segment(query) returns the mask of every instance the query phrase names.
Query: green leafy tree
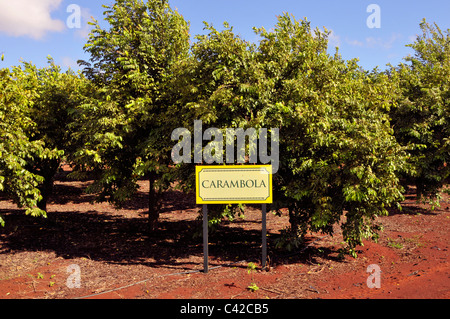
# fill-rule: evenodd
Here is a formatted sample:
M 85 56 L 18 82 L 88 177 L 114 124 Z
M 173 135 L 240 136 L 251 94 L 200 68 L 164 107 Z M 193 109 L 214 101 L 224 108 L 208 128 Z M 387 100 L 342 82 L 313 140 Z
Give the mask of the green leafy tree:
M 21 68 L 16 67 L 11 70 L 7 68 L 0 69 L 0 190 L 9 197 L 12 198 L 17 205 L 24 208 L 26 213 L 33 216 L 46 216 L 46 212 L 37 207 L 38 203 L 42 198 L 39 188 L 39 184 L 43 182 L 42 176 L 35 174 L 28 169 L 28 164 L 36 158 L 52 158 L 57 155 L 55 153 L 45 148 L 45 144 L 39 140 L 31 141 L 27 133 L 37 126 L 30 117 L 30 111 L 37 96 L 37 88 L 24 73 Z M 4 226 L 4 220 L 0 217 L 0 224 Z
M 38 203 L 38 207 L 46 212 L 49 196 L 52 194 L 54 179 L 62 161 L 70 159 L 77 147 L 71 137 L 72 131 L 71 129 L 78 106 L 82 104 L 88 92 L 88 84 L 82 75 L 77 74 L 70 70 L 62 72 L 60 66 L 56 65 L 53 59 L 49 58 L 49 67 L 38 68 L 30 63 L 23 62 L 23 75 L 36 89 L 37 94 L 29 111 L 28 115 L 35 125 L 25 131 L 31 141 L 41 141 L 45 147 L 53 151 L 55 155 L 50 157 L 45 156 L 35 157 L 26 164 L 29 171 L 43 177 L 43 181 L 38 185 L 43 199 Z
M 398 107 L 391 110 L 392 123 L 397 141 L 408 148 L 411 170 L 402 176 L 407 184 L 416 184 L 418 199 L 428 199 L 438 205 L 439 199 L 439 192 L 446 182 L 450 172 L 450 139 L 450 83 L 449 79 L 450 71 L 450 29 L 443 33 L 437 25 L 431 25 L 424 20 L 420 25 L 423 33 L 417 37 L 416 41 L 408 46 L 415 50 L 415 54 L 406 58 L 406 63 L 390 70 L 392 75 L 398 77 L 400 93 Z
M 62 160 L 72 153 L 74 149 L 70 139 L 70 130 L 69 125 L 72 120 L 72 114 L 77 105 L 81 102 L 86 82 L 82 78 L 70 71 L 63 73 L 50 57 L 49 66 L 39 69 L 30 63 L 23 62 L 21 66 L 14 67 L 11 72 L 9 69 L 1 69 L 1 83 L 2 93 L 0 117 L 1 134 L 0 147 L 1 152 L 0 169 L 0 188 L 20 206 L 26 208 L 26 213 L 35 216 L 46 215 L 47 203 L 53 187 L 53 179 Z
M 365 238 L 375 238 L 380 227 L 376 222 L 376 217 L 387 214 L 387 206 L 398 204 L 403 198 L 396 172 L 405 166 L 405 154 L 394 138 L 389 119 L 385 111 L 395 104 L 392 91 L 395 87 L 387 76 L 378 72 L 368 73 L 361 69 L 354 60 L 343 61 L 337 52 L 333 57 L 327 53 L 328 31 L 312 30 L 307 20 L 298 21 L 289 15 L 280 16 L 274 30 L 269 32 L 264 29 L 254 29 L 261 39 L 258 45 L 252 45 L 237 37 L 228 25 L 220 32 L 207 25 L 209 33 L 199 37 L 192 50 L 193 54 L 191 66 L 186 65 L 183 77 L 185 92 L 182 96 L 188 100 L 184 114 L 189 117 L 197 116 L 212 126 L 220 128 L 229 127 L 280 128 L 280 167 L 274 178 L 274 194 L 275 202 L 271 209 L 289 208 L 290 223 L 278 245 L 293 248 L 300 244 L 304 235 L 311 231 L 333 234 L 333 224 L 340 223 L 350 252 Z
M 354 247 L 362 242 L 364 238 L 377 238 L 377 231 L 381 228 L 376 223 L 376 216 L 387 215 L 387 207 L 400 202 L 403 198 L 396 173 L 405 166 L 405 154 L 394 138 L 388 117 L 383 112 L 395 104 L 392 84 L 387 76 L 367 73 L 360 68 L 355 60 L 343 61 L 336 51 L 334 58 L 327 54 L 328 31 L 311 30 L 309 21 L 298 21 L 286 14 L 280 18 L 274 31 L 258 30 L 262 40 L 259 47 L 259 58 L 267 80 L 264 98 L 267 102 L 260 112 L 261 125 L 280 126 L 280 169 L 278 179 L 277 205 L 288 206 L 291 226 L 286 235 L 289 239 L 286 244 L 295 246 L 308 231 L 333 234 L 333 225 L 340 224 L 350 252 L 354 254 Z
M 176 75 L 170 83 L 169 87 L 173 96 L 180 97 L 171 107 L 172 113 L 177 114 L 178 127 L 188 128 L 190 132 L 194 132 L 194 120 L 201 120 L 205 129 L 212 127 L 220 129 L 225 138 L 225 128 L 245 128 L 253 127 L 259 124 L 249 115 L 253 112 L 251 103 L 242 97 L 249 88 L 247 84 L 248 77 L 254 76 L 253 68 L 254 45 L 247 42 L 235 34 L 232 27 L 225 22 L 221 31 L 217 30 L 214 26 L 205 22 L 205 29 L 207 33 L 203 35 L 197 35 L 191 49 L 189 57 L 181 62 L 175 70 Z M 240 214 L 244 211 L 242 205 L 210 205 L 209 210 L 209 225 L 212 230 L 225 218 L 231 220 L 235 218 L 236 213 Z M 173 178 L 179 180 L 179 186 L 186 191 L 192 191 L 195 187 L 195 176 L 192 164 L 179 164 L 174 167 Z M 209 141 L 202 141 L 202 152 Z M 222 162 L 226 162 L 224 153 Z M 194 155 L 190 154 L 191 159 L 194 160 Z
M 74 137 L 84 143 L 77 153 L 78 172 L 88 171 L 95 176 L 95 183 L 87 190 L 99 194 L 99 200 L 107 200 L 119 206 L 136 192 L 138 187 L 137 180 L 143 177 L 148 178 L 150 183 L 149 204 L 149 223 L 151 229 L 155 228 L 158 220 L 158 194 L 155 189 L 164 189 L 169 184 L 170 142 L 171 126 L 176 124 L 176 117 L 169 111 L 174 99 L 168 92 L 167 86 L 174 74 L 173 70 L 180 61 L 187 56 L 189 48 L 189 25 L 179 13 L 171 9 L 167 1 L 163 0 L 118 0 L 111 6 L 105 6 L 105 20 L 109 26 L 103 29 L 97 21 L 93 22 L 94 28 L 85 47 L 85 51 L 90 54 L 90 61 L 79 61 L 84 67 L 84 73 L 97 89 L 90 102 L 83 105 L 79 134 Z
M 388 117 L 384 111 L 394 105 L 393 85 L 387 76 L 366 72 L 360 68 L 355 60 L 343 61 L 337 51 L 334 57 L 328 55 L 328 31 L 311 30 L 308 20 L 298 21 L 286 14 L 279 18 L 278 24 L 271 33 L 263 29 L 257 30 L 262 39 L 259 46 L 259 62 L 265 75 L 264 106 L 259 112 L 260 124 L 270 127 L 280 127 L 280 170 L 276 178 L 278 187 L 275 199 L 281 207 L 288 207 L 291 226 L 286 233 L 287 243 L 294 247 L 308 231 L 333 234 L 333 225 L 340 224 L 350 252 L 355 255 L 354 248 L 365 238 L 377 238 L 380 227 L 376 222 L 376 217 L 388 214 L 386 207 L 398 204 L 403 198 L 396 172 L 405 166 L 405 154 L 394 138 Z

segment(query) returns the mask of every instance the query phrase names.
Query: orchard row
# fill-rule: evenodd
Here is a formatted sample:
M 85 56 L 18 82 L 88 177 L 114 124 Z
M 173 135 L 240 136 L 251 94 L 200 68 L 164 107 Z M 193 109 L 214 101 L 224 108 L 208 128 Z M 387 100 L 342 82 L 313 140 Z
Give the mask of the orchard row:
M 328 30 L 312 30 L 307 20 L 297 20 L 288 14 L 280 15 L 274 30 L 253 29 L 261 40 L 255 44 L 240 38 L 227 23 L 221 31 L 205 23 L 206 35 L 199 35 L 191 44 L 188 23 L 164 1 L 117 0 L 114 5 L 105 8 L 106 30 L 96 21 L 84 49 L 91 59 L 79 62 L 82 73 L 64 72 L 50 59 L 48 67 L 39 69 L 28 63 L 0 71 L 0 190 L 33 216 L 45 215 L 47 199 L 51 193 L 54 177 L 63 161 L 73 166 L 72 178 L 89 178 L 94 181 L 85 191 L 96 194 L 99 201 L 108 201 L 118 206 L 134 195 L 138 188 L 137 180 L 149 179 L 149 225 L 152 230 L 157 226 L 160 193 L 175 183 L 186 192 L 194 190 L 194 164 L 182 162 L 174 163 L 170 154 L 175 144 L 170 136 L 178 128 L 194 131 L 193 123 L 201 120 L 205 128 L 214 128 L 225 133 L 226 129 L 277 128 L 279 167 L 273 177 L 275 202 L 270 208 L 275 211 L 285 208 L 289 210 L 290 227 L 284 230 L 278 245 L 294 249 L 308 231 L 330 233 L 345 212 L 346 220 L 341 226 L 350 251 L 365 238 L 375 238 L 380 227 L 375 217 L 388 214 L 387 209 L 402 203 L 405 185 L 416 185 L 419 197 L 436 202 L 449 174 L 450 36 L 435 26 L 422 21 L 422 33 L 411 46 L 416 53 L 397 66 L 388 66 L 386 70 L 363 70 L 356 60 L 344 60 L 337 51 L 333 56 L 328 53 Z M 242 208 L 217 205 L 211 208 L 211 226 Z M 178 154 L 190 159 L 194 154 Z

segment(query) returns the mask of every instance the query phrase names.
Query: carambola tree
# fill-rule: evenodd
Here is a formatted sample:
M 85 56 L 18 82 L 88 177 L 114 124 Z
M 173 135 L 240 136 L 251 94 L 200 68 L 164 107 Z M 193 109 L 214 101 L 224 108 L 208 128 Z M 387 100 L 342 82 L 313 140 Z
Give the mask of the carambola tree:
M 167 177 L 170 161 L 170 144 L 171 126 L 176 124 L 176 114 L 171 113 L 170 106 L 175 98 L 166 88 L 174 74 L 173 70 L 180 60 L 185 58 L 189 49 L 189 25 L 180 14 L 170 8 L 167 0 L 118 0 L 111 6 L 105 6 L 105 20 L 108 24 L 104 29 L 96 20 L 84 50 L 90 55 L 89 61 L 80 61 L 86 76 L 96 87 L 96 91 L 91 97 L 91 101 L 82 105 L 78 132 L 76 138 L 83 141 L 83 145 L 76 154 L 77 172 L 89 171 L 95 178 L 95 182 L 87 190 L 99 194 L 99 200 L 107 200 L 119 206 L 138 190 L 137 179 L 144 177 L 150 181 L 149 204 L 149 223 L 151 229 L 155 228 L 158 218 L 158 201 L 156 188 L 163 189 L 170 181 Z
M 404 169 L 406 153 L 394 137 L 386 111 L 395 106 L 395 83 L 386 75 L 376 71 L 369 73 L 361 69 L 355 60 L 345 61 L 336 53 L 333 57 L 328 54 L 328 31 L 312 30 L 307 20 L 299 21 L 286 13 L 278 18 L 278 22 L 273 30 L 255 29 L 260 38 L 259 44 L 251 44 L 239 38 L 228 25 L 220 32 L 211 26 L 206 26 L 210 33 L 198 37 L 193 47 L 191 61 L 185 66 L 178 80 L 184 82 L 182 96 L 185 102 L 183 114 L 188 118 L 197 117 L 212 126 L 221 128 L 232 127 L 279 128 L 279 168 L 274 177 L 274 210 L 284 207 L 289 209 L 290 226 L 278 244 L 290 248 L 299 245 L 308 231 L 332 234 L 335 223 L 340 224 L 350 252 L 365 238 L 377 236 L 376 216 L 387 215 L 387 208 L 400 202 L 403 198 L 397 172 Z
M 415 51 L 415 55 L 405 58 L 406 62 L 390 70 L 391 74 L 399 79 L 398 108 L 391 109 L 392 124 L 397 140 L 409 150 L 408 163 L 412 166 L 407 174 L 401 174 L 406 184 L 414 184 L 417 188 L 418 199 L 429 200 L 435 204 L 439 203 L 439 193 L 449 177 L 450 171 L 450 124 L 450 29 L 443 33 L 437 25 L 431 25 L 424 20 L 421 24 L 422 33 L 410 47 Z

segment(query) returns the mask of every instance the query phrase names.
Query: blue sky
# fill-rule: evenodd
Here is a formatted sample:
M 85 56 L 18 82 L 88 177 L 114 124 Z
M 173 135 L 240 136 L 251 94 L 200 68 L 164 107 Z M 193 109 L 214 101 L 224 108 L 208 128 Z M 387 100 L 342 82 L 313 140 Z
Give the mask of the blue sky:
M 288 11 L 298 19 L 307 17 L 313 27 L 326 28 L 332 31 L 330 42 L 330 53 L 334 53 L 334 47 L 338 46 L 343 59 L 359 58 L 361 66 L 369 70 L 377 66 L 383 70 L 388 62 L 396 66 L 406 56 L 413 52 L 404 45 L 413 42 L 420 29 L 419 24 L 423 17 L 430 23 L 435 22 L 444 30 L 450 29 L 450 1 L 446 0 L 411 1 L 401 0 L 390 1 L 380 0 L 319 0 L 313 1 L 289 0 L 170 0 L 171 6 L 176 9 L 191 23 L 191 35 L 203 33 L 203 21 L 209 22 L 220 29 L 225 21 L 234 27 L 235 32 L 245 39 L 251 41 L 258 41 L 251 27 L 264 27 L 269 31 L 276 23 L 276 16 Z M 91 16 L 99 20 L 103 19 L 101 4 L 111 4 L 112 0 L 89 1 L 85 0 L 0 0 L 0 53 L 5 54 L 5 61 L 0 63 L 0 68 L 18 64 L 21 59 L 31 62 L 39 66 L 44 66 L 48 55 L 52 56 L 58 64 L 77 69 L 76 60 L 88 58 L 83 49 L 89 30 L 87 23 Z M 81 7 L 81 28 L 70 28 L 66 21 L 74 11 L 67 10 L 72 3 Z M 380 7 L 380 28 L 368 28 L 367 20 L 374 12 L 367 12 L 367 8 L 371 3 Z

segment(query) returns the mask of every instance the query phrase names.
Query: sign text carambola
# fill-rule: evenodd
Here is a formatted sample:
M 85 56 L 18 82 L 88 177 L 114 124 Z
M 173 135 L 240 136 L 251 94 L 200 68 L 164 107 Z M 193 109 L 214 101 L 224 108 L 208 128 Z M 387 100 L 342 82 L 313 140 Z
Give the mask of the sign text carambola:
M 206 166 L 196 166 L 196 200 L 197 204 L 228 204 L 265 203 L 269 204 L 273 202 L 272 189 L 272 165 L 208 165 Z

